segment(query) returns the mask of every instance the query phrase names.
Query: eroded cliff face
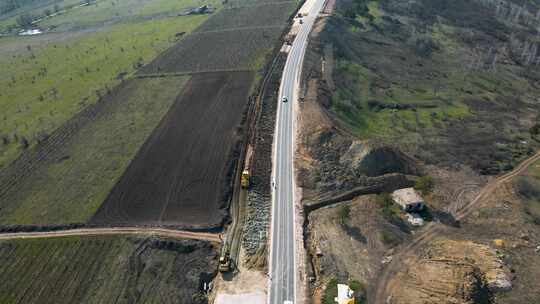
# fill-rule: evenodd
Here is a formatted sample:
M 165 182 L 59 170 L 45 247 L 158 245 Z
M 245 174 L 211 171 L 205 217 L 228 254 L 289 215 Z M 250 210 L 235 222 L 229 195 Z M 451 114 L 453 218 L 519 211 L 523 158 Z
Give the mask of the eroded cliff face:
M 510 272 L 498 255 L 496 250 L 488 246 L 469 241 L 458 241 L 446 239 L 439 239 L 424 249 L 418 258 L 410 258 L 403 261 L 405 267 L 391 281 L 389 285 L 391 303 L 400 304 L 425 303 L 461 303 L 466 304 L 491 303 L 493 292 L 508 289 L 512 287 Z

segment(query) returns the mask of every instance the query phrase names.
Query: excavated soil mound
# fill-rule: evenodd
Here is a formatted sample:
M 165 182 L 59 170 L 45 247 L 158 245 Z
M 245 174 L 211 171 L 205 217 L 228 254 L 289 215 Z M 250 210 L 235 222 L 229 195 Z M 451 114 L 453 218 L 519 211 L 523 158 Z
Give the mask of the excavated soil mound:
M 486 294 L 486 290 L 480 271 L 472 265 L 456 259 L 442 259 L 440 260 L 428 260 L 416 266 L 416 268 L 407 275 L 406 280 L 402 281 L 402 287 L 392 295 L 393 303 L 407 304 L 420 303 L 455 303 L 470 304 L 489 303 L 489 301 L 483 300 L 482 294 Z
M 353 141 L 348 150 L 341 158 L 341 162 L 352 167 L 360 174 L 372 177 L 382 175 L 388 173 L 399 173 L 415 175 L 417 174 L 417 170 L 414 164 L 414 161 L 403 153 L 396 149 L 388 146 L 372 147 L 367 143 L 359 141 Z
M 419 254 L 420 258 L 411 257 L 403 261 L 405 265 L 401 272 L 394 276 L 388 285 L 393 303 L 398 304 L 426 303 L 465 303 L 477 304 L 493 302 L 493 292 L 510 289 L 512 285 L 510 280 L 509 271 L 498 256 L 496 251 L 488 246 L 468 241 L 458 241 L 443 239 L 432 243 Z

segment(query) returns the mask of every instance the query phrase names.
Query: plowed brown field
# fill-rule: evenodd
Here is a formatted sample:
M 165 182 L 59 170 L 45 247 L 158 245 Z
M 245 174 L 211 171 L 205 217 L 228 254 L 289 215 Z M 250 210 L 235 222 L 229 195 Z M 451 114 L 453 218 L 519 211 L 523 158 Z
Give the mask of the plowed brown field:
M 190 35 L 176 45 L 161 54 L 153 61 L 149 64 L 145 66 L 139 71 L 139 75 L 176 73 L 187 73 L 213 71 L 228 70 L 246 70 L 251 68 L 252 62 L 260 53 L 271 49 L 278 40 L 281 33 L 280 29 L 272 28 L 246 28 L 242 29 L 227 30 L 222 32 L 204 32 Z
M 193 228 L 210 228 L 220 226 L 226 216 L 226 203 L 230 188 L 230 180 L 235 160 L 234 155 L 240 139 L 240 127 L 247 102 L 247 96 L 253 80 L 253 72 L 230 72 L 228 73 L 207 73 L 194 76 L 187 84 L 183 92 L 133 160 L 126 171 L 93 218 L 91 222 L 102 224 L 131 224 L 172 225 Z

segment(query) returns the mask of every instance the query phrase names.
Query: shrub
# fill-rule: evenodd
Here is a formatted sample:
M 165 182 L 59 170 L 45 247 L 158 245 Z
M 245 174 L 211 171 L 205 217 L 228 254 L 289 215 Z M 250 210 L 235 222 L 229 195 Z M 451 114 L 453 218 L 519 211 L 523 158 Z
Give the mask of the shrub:
M 399 207 L 397 207 L 394 203 L 393 199 L 391 198 L 390 194 L 386 193 L 383 193 L 376 196 L 376 202 L 382 209 L 382 213 L 385 219 L 392 221 L 399 220 L 399 214 L 400 212 Z
M 533 178 L 528 177 L 524 176 L 521 176 L 516 179 L 515 184 L 518 193 L 522 196 L 528 199 L 536 200 L 540 200 L 540 183 L 535 181 Z
M 337 297 L 337 279 L 333 277 L 326 285 L 323 296 L 322 297 L 322 304 L 335 304 L 334 298 Z
M 429 194 L 433 190 L 434 184 L 433 179 L 429 176 L 422 176 L 417 179 L 414 186 L 414 189 L 418 190 L 424 194 Z
M 27 149 L 29 146 L 29 141 L 24 137 L 22 137 L 19 141 L 20 145 L 22 149 Z
M 33 26 L 32 25 L 33 20 L 34 22 L 35 17 L 30 14 L 22 14 L 17 17 L 16 21 L 19 26 L 24 28 Z
M 365 303 L 365 294 L 366 296 L 365 285 L 361 282 L 359 281 L 354 279 L 350 279 L 348 282 L 349 287 L 354 291 L 355 303 L 358 304 Z
M 430 38 L 428 37 L 424 37 L 426 38 L 421 38 L 416 40 L 415 44 L 414 49 L 417 55 L 423 58 L 430 58 L 433 52 L 439 49 L 439 48 L 435 42 Z
M 392 247 L 399 244 L 401 240 L 400 239 L 399 237 L 394 234 L 390 232 L 384 230 L 379 233 L 379 237 L 382 243 L 388 246 Z
M 350 218 L 350 206 L 346 204 L 340 206 L 338 212 L 339 219 L 341 224 L 344 225 L 345 225 Z
M 336 278 L 332 278 L 326 285 L 324 293 L 322 297 L 322 304 L 335 304 L 334 298 L 337 297 L 337 287 L 338 281 Z M 359 281 L 354 279 L 350 279 L 347 283 L 354 292 L 354 296 L 357 304 L 365 303 L 365 287 L 363 283 Z

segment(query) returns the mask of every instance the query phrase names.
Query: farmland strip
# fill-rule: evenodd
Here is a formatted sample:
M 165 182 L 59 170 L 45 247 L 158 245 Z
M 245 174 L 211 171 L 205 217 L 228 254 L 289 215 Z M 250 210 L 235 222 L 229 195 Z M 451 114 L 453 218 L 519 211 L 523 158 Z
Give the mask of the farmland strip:
M 239 140 L 238 130 L 247 101 L 247 97 L 254 74 L 247 72 L 219 73 L 194 76 L 186 86 L 183 93 L 141 149 L 107 199 L 91 221 L 97 224 L 134 224 L 175 225 L 193 228 L 204 227 L 208 228 L 221 226 L 226 214 L 224 210 L 229 193 L 229 172 L 234 164 L 233 156 Z
M 250 26 L 231 28 L 221 29 L 202 31 L 200 31 L 192 33 L 192 35 L 206 34 L 211 33 L 220 33 L 234 31 L 246 31 L 253 30 L 274 29 L 282 29 L 284 25 L 269 25 L 267 26 Z

